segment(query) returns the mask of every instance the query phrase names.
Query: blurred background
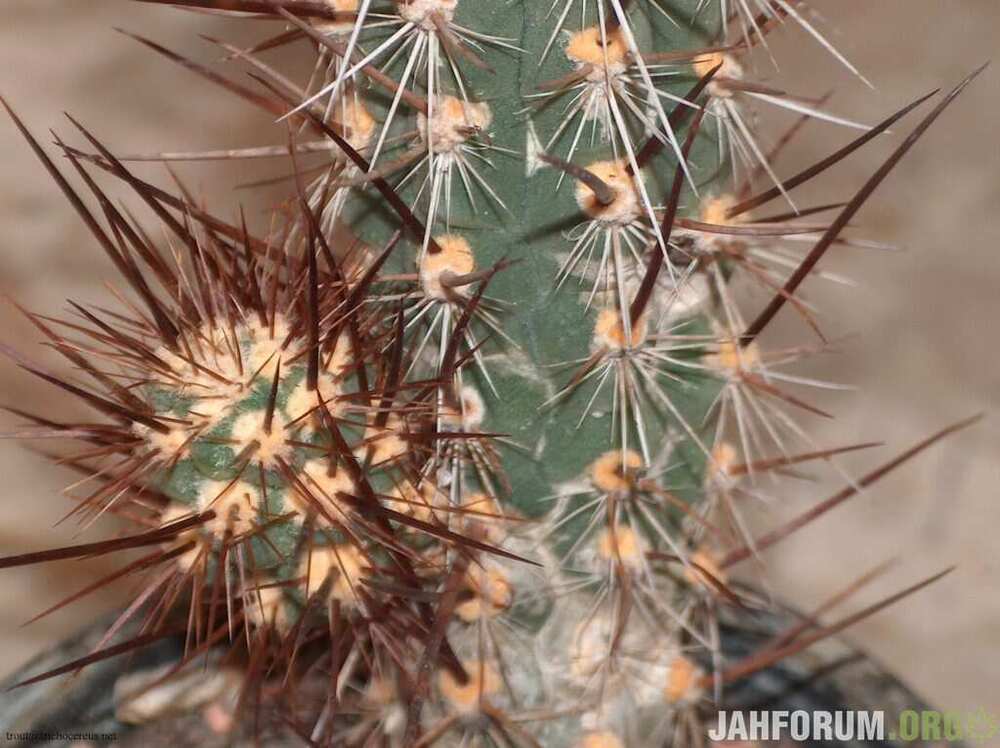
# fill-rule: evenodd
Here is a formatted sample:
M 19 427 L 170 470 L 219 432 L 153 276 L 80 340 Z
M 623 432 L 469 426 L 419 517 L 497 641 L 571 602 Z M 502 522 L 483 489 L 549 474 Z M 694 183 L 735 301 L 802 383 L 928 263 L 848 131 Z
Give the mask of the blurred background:
M 774 593 L 802 608 L 814 606 L 878 563 L 897 556 L 895 567 L 854 601 L 856 608 L 955 563 L 958 568 L 947 579 L 850 630 L 847 637 L 876 656 L 936 706 L 966 710 L 982 706 L 1000 713 L 1000 445 L 1000 239 L 1000 62 L 979 79 L 912 151 L 856 218 L 864 237 L 899 245 L 903 252 L 836 250 L 825 266 L 858 281 L 854 288 L 812 282 L 809 296 L 823 311 L 823 325 L 834 336 L 848 336 L 840 354 L 806 360 L 795 372 L 851 385 L 858 389 L 810 399 L 837 417 L 802 422 L 824 446 L 880 439 L 886 446 L 841 460 L 857 476 L 955 419 L 985 410 L 985 421 L 937 446 L 767 554 L 767 580 Z M 258 145 L 275 141 L 269 119 L 112 30 L 123 26 L 207 63 L 221 57 L 198 33 L 249 43 L 267 33 L 261 25 L 117 0 L 6 0 L 0 34 L 0 90 L 40 140 L 49 143 L 48 128 L 73 135 L 62 113 L 70 112 L 119 153 Z M 951 86 L 1000 49 L 1000 4 L 994 0 L 813 0 L 829 36 L 876 86 L 869 90 L 794 26 L 769 38 L 781 72 L 760 68 L 767 81 L 792 93 L 814 96 L 835 90 L 827 109 L 872 123 L 932 88 Z M 10 123 L 0 117 L 0 292 L 35 310 L 62 310 L 66 298 L 96 303 L 114 270 Z M 100 592 L 25 628 L 22 622 L 121 564 L 121 559 L 73 561 L 1 572 L 0 677 L 130 595 L 127 584 Z M 18 443 L 0 440 L 0 554 L 8 555 L 105 537 L 115 529 L 111 519 L 83 532 L 72 520 L 52 526 L 72 505 L 59 493 L 76 475 L 56 469 Z M 803 205 L 848 199 L 909 129 L 905 121 L 893 135 L 880 138 L 801 193 Z M 236 216 L 232 185 L 276 173 L 273 163 L 208 163 L 178 170 L 199 194 L 222 194 L 213 202 L 223 217 Z M 7 363 L 0 367 L 0 401 L 56 416 L 86 415 L 75 402 Z M 819 472 L 814 480 L 795 482 L 756 514 L 758 527 L 769 527 L 840 488 L 840 482 Z M 848 130 L 812 123 L 778 161 L 779 174 L 791 174 L 851 139 Z M 35 333 L 8 303 L 0 303 L 0 338 L 40 361 L 54 363 Z M 802 341 L 803 325 L 786 310 L 766 336 L 770 346 Z M 252 220 L 260 220 L 265 191 L 240 192 Z M 789 115 L 766 114 L 771 129 L 792 123 Z M 138 174 L 162 181 L 161 167 L 137 168 Z M 17 422 L 2 416 L 0 432 Z

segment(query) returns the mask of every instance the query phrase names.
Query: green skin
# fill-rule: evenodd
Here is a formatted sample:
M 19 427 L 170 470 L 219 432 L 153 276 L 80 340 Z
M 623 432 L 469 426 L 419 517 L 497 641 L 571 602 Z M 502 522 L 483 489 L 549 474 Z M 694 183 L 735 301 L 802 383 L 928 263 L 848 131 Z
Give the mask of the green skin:
M 474 366 L 465 370 L 485 398 L 487 413 L 483 430 L 505 434 L 520 447 L 502 446 L 504 466 L 513 488 L 509 502 L 528 517 L 544 513 L 548 505 L 538 499 L 553 494 L 556 484 L 580 477 L 595 458 L 618 445 L 612 426 L 610 388 L 594 404 L 601 417 L 589 416 L 576 426 L 594 385 L 581 388 L 567 401 L 545 407 L 541 405 L 568 381 L 573 369 L 554 370 L 552 365 L 583 358 L 590 354 L 596 309 L 586 310 L 574 277 L 556 293 L 557 255 L 572 246 L 562 234 L 585 219 L 574 197 L 574 181 L 566 176 L 556 192 L 560 171 L 545 167 L 526 177 L 525 157 L 529 116 L 525 111 L 539 83 L 560 78 L 574 69 L 557 39 L 541 67 L 538 63 L 556 20 L 547 2 L 501 3 L 460 0 L 454 23 L 512 41 L 524 54 L 487 45 L 479 53 L 493 72 L 462 64 L 470 100 L 489 102 L 494 118 L 488 134 L 496 147 L 514 152 L 489 154 L 495 168 L 483 167 L 480 172 L 510 210 L 506 212 L 477 190 L 474 209 L 456 177 L 452 191 L 451 232 L 463 234 L 474 250 L 477 267 L 484 268 L 504 258 L 517 262 L 494 277 L 486 293 L 510 305 L 503 317 L 503 331 L 519 346 L 519 352 L 497 340 L 487 343 L 486 353 L 506 354 L 515 365 L 506 367 L 495 359 L 488 366 L 500 398 L 494 398 Z M 644 52 L 703 48 L 717 22 L 715 3 L 702 10 L 694 28 L 684 22 L 684 12 L 699 5 L 695 0 L 669 3 L 679 29 L 646 1 L 633 3 L 627 12 L 639 46 Z M 400 225 L 371 189 L 349 197 L 345 220 L 357 234 L 377 247 Z M 719 380 L 681 370 L 682 383 L 662 381 L 665 388 L 687 422 L 700 429 L 720 388 Z M 674 449 L 670 482 L 682 496 L 694 501 L 700 493 L 706 460 L 703 450 L 686 439 Z M 719 177 L 719 150 L 711 134 L 714 125 L 706 122 L 689 158 L 694 181 L 702 185 Z M 654 205 L 662 205 L 678 161 L 669 148 L 661 151 L 645 170 L 645 183 Z M 529 115 L 540 143 L 548 143 L 572 94 L 566 94 Z M 666 434 L 680 428 L 661 412 L 644 413 L 653 459 Z M 697 79 L 689 68 L 679 65 L 677 76 L 657 86 L 683 97 Z M 610 149 L 597 150 L 579 147 L 573 159 L 578 165 L 610 156 Z M 412 243 L 396 253 L 411 270 L 419 247 Z M 550 154 L 566 158 L 572 138 L 564 135 Z M 682 332 L 695 335 L 709 330 L 703 322 L 694 319 Z M 406 185 L 403 196 L 412 198 L 427 167 Z M 567 18 L 567 28 L 574 31 L 580 20 L 578 3 Z M 697 205 L 687 187 L 680 207 Z M 378 95 L 366 99 L 381 120 Z M 441 218 L 435 223 L 434 236 L 446 232 Z M 414 130 L 412 121 L 394 127 L 394 131 Z M 405 58 L 389 71 L 398 79 Z M 418 205 L 417 215 L 425 218 L 427 207 Z M 589 124 L 581 143 L 589 147 Z M 633 142 L 645 142 L 640 132 Z
M 272 383 L 263 377 L 258 377 L 242 399 L 233 405 L 216 425 L 190 443 L 190 456 L 163 470 L 157 480 L 160 488 L 177 502 L 197 508 L 201 488 L 209 481 L 228 482 L 238 478 L 259 490 L 259 521 L 266 522 L 290 509 L 287 499 L 288 483 L 276 470 L 269 470 L 264 473 L 267 501 L 265 506 L 261 484 L 261 473 L 255 468 L 240 472 L 236 451 L 232 445 L 222 442 L 232 434 L 233 424 L 240 415 L 249 412 L 260 412 L 266 409 Z M 276 524 L 266 532 L 268 541 L 252 537 L 250 547 L 257 568 L 275 570 L 279 579 L 294 578 L 297 567 L 293 559 L 301 537 L 301 522 L 290 521 Z M 156 387 L 149 390 L 148 395 L 159 413 L 180 417 L 187 415 L 189 409 L 197 410 L 196 402 L 188 397 Z M 299 365 L 283 368 L 276 399 L 275 413 L 288 419 L 292 418 L 287 411 L 289 396 L 305 376 L 305 366 Z M 287 460 L 294 469 L 316 454 L 302 447 L 293 447 Z M 318 438 L 297 434 L 296 439 L 321 443 Z M 249 341 L 243 341 L 244 355 L 249 351 Z M 275 554 L 274 547 L 284 556 L 284 561 Z
M 492 71 L 462 64 L 470 100 L 489 102 L 494 117 L 488 133 L 495 147 L 509 151 L 489 153 L 494 168 L 481 165 L 480 172 L 510 210 L 506 212 L 477 189 L 474 209 L 456 177 L 452 193 L 450 232 L 462 234 L 473 248 L 478 269 L 505 259 L 517 261 L 491 280 L 487 294 L 508 306 L 500 313 L 504 332 L 513 342 L 491 339 L 483 350 L 498 397 L 494 397 L 475 366 L 467 367 L 463 376 L 483 394 L 486 407 L 485 431 L 507 435 L 501 446 L 502 463 L 512 491 L 502 499 L 521 514 L 535 518 L 547 512 L 560 483 L 582 477 L 596 457 L 620 445 L 611 417 L 611 386 L 594 402 L 593 413 L 577 424 L 593 391 L 591 383 L 556 404 L 542 405 L 570 379 L 573 369 L 552 366 L 589 356 L 597 308 L 586 309 L 574 277 L 556 292 L 557 255 L 571 247 L 564 233 L 585 219 L 574 197 L 575 182 L 566 176 L 557 192 L 558 171 L 547 167 L 526 175 L 529 96 L 541 82 L 560 78 L 573 70 L 558 39 L 542 65 L 537 64 L 556 18 L 548 15 L 548 3 L 509 3 L 460 0 L 454 23 L 513 41 L 525 54 L 486 44 L 480 54 Z M 192 458 L 180 461 L 162 481 L 165 491 L 181 503 L 195 504 L 199 484 L 206 479 L 227 480 L 235 476 L 234 449 L 198 438 L 192 445 Z M 699 15 L 696 27 L 672 25 L 645 0 L 628 9 L 631 24 L 643 52 L 704 47 L 717 20 L 707 8 Z M 373 189 L 352 188 L 342 217 L 359 237 L 378 248 L 400 225 Z M 704 424 L 721 385 L 719 379 L 679 369 L 680 382 L 663 378 L 661 383 L 686 421 L 707 434 Z M 706 458 L 703 449 L 685 437 L 671 449 L 669 489 L 692 502 L 701 497 Z M 707 122 L 689 158 L 694 182 L 703 184 L 717 178 L 721 170 L 711 125 Z M 665 147 L 643 172 L 653 205 L 662 205 L 677 168 L 676 155 Z M 643 413 L 653 459 L 669 436 L 675 440 L 684 433 L 669 414 L 656 410 Z M 548 142 L 572 93 L 534 110 L 530 117 L 540 143 Z M 292 558 L 302 525 L 289 523 L 269 531 L 269 541 Z M 274 471 L 268 473 L 269 514 L 284 512 L 286 481 Z M 390 264 L 411 273 L 420 248 L 410 237 L 398 247 Z M 682 97 L 696 80 L 689 68 L 679 67 L 677 76 L 656 85 Z M 283 374 L 276 407 L 282 413 L 288 395 L 304 374 L 301 366 L 290 366 Z M 390 102 L 379 88 L 363 89 L 367 107 L 381 121 Z M 260 381 L 236 410 L 264 408 L 271 382 Z M 583 516 L 562 528 L 556 546 L 565 547 L 575 541 L 588 519 Z M 161 390 L 152 393 L 164 409 L 183 416 L 188 403 Z M 610 149 L 579 148 L 573 160 L 579 164 L 610 157 Z M 266 543 L 254 540 L 255 561 L 263 568 L 278 561 Z M 392 132 L 413 132 L 416 117 L 403 108 L 397 113 Z M 682 331 L 688 335 L 708 332 L 707 322 L 696 317 Z M 426 168 L 400 192 L 411 204 Z M 224 419 L 207 437 L 225 437 L 235 416 Z M 571 138 L 563 136 L 551 154 L 566 158 Z M 680 6 L 694 8 L 696 0 L 671 5 L 675 18 L 683 19 Z M 294 561 L 275 571 L 279 577 L 296 573 Z M 680 207 L 697 203 L 687 186 Z M 398 78 L 406 59 L 395 62 L 388 72 Z M 581 16 L 571 12 L 566 28 L 573 31 Z M 427 205 L 416 204 L 414 213 L 426 220 Z M 382 157 L 391 160 L 407 147 L 405 143 Z M 433 235 L 445 233 L 444 220 L 437 220 Z M 306 457 L 297 448 L 293 462 L 300 464 Z M 479 339 L 489 331 L 472 323 Z M 248 482 L 259 481 L 255 470 L 247 472 Z M 637 444 L 633 429 L 629 446 Z M 639 132 L 633 142 L 645 141 Z

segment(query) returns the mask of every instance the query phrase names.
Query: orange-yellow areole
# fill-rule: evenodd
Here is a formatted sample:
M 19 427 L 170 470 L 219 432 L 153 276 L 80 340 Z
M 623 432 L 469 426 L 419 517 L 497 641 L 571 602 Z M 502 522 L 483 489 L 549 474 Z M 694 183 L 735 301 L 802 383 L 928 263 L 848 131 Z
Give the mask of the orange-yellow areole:
M 604 453 L 593 462 L 590 467 L 591 480 L 597 489 L 606 493 L 617 493 L 629 491 L 633 484 L 631 473 L 641 468 L 643 463 L 640 455 L 632 450 L 625 451 L 624 458 L 620 450 L 612 450 Z
M 626 225 L 637 219 L 641 213 L 641 199 L 636 178 L 628 173 L 628 163 L 623 159 L 594 162 L 584 167 L 611 188 L 613 195 L 612 201 L 607 206 L 601 203 L 590 186 L 581 181 L 577 183 L 575 193 L 576 201 L 583 212 L 590 218 L 606 223 Z

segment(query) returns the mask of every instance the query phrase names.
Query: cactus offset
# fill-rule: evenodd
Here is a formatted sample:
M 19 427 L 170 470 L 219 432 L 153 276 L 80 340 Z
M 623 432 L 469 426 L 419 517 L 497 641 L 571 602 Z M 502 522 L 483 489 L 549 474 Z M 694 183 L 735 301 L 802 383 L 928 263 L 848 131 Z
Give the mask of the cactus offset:
M 229 81 L 146 40 L 142 41 L 282 119 L 282 143 L 238 155 L 285 155 L 294 177 L 289 199 L 263 238 L 139 180 L 82 126 L 94 154 L 59 144 L 103 206 L 108 228 L 99 225 L 24 130 L 134 292 L 136 302 L 123 315 L 76 307 L 89 326 L 28 315 L 59 351 L 91 378 L 96 390 L 81 389 L 16 356 L 20 365 L 80 397 L 111 418 L 107 425 L 36 422 L 36 436 L 79 438 L 86 446 L 71 462 L 95 480 L 77 511 L 86 519 L 114 510 L 138 522 L 138 534 L 114 543 L 6 560 L 7 565 L 130 547 L 156 547 L 135 570 L 159 569 L 114 628 L 142 621 L 137 639 L 170 634 L 175 620 L 187 630 L 185 663 L 225 638 L 239 651 L 245 676 L 241 707 L 278 695 L 302 698 L 281 717 L 319 744 L 429 745 L 435 740 L 595 748 L 700 742 L 705 710 L 726 684 L 774 662 L 767 654 L 734 664 L 722 661 L 716 607 L 756 603 L 727 584 L 728 568 L 782 538 L 812 515 L 754 541 L 733 501 L 780 468 L 838 454 L 814 445 L 793 415 L 821 412 L 787 386 L 802 383 L 780 371 L 808 350 L 767 351 L 755 337 L 785 302 L 818 332 L 818 321 L 795 292 L 823 254 L 915 137 L 829 222 L 806 218 L 840 206 L 796 209 L 788 192 L 888 128 L 911 108 L 867 129 L 753 80 L 752 49 L 782 22 L 830 47 L 806 19 L 798 0 L 741 1 L 728 18 L 726 1 L 576 0 L 546 4 L 432 0 L 231 3 L 206 1 L 186 4 L 271 15 L 288 29 L 260 49 L 304 39 L 316 53 L 315 76 L 301 89 L 245 50 L 221 46 L 255 67 L 260 90 Z M 864 132 L 817 169 L 781 181 L 751 127 L 757 102 Z M 170 251 L 156 247 L 89 179 L 87 164 L 109 171 L 139 193 L 172 234 Z M 774 299 L 749 325 L 731 287 L 735 278 L 755 283 Z M 792 208 L 762 219 L 750 212 L 774 201 Z M 805 257 L 790 248 L 797 237 L 813 246 Z M 919 126 L 922 133 L 962 86 Z M 300 163 L 320 152 L 319 170 Z

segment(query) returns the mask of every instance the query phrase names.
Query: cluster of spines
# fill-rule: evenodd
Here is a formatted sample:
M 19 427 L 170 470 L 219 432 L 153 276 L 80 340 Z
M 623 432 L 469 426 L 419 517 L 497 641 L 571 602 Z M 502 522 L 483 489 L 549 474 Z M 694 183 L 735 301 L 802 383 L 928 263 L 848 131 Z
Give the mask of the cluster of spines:
M 172 634 L 170 619 L 186 618 L 187 650 L 181 666 L 225 640 L 246 659 L 241 705 L 275 689 L 293 705 L 317 674 L 336 684 L 297 728 L 317 743 L 360 744 L 377 734 L 394 743 L 430 745 L 441 739 L 597 747 L 696 739 L 700 707 L 729 682 L 817 640 L 789 635 L 748 663 L 721 662 L 712 606 L 760 603 L 729 586 L 725 569 L 765 549 L 885 473 L 875 471 L 811 512 L 756 540 L 745 529 L 733 497 L 756 492 L 739 481 L 862 447 L 818 449 L 783 408 L 821 412 L 780 386 L 803 381 L 775 370 L 804 351 L 761 353 L 754 338 L 782 304 L 791 303 L 819 334 L 815 315 L 795 291 L 856 210 L 916 138 L 910 138 L 831 224 L 803 224 L 800 219 L 842 206 L 795 207 L 788 193 L 888 128 L 914 103 L 818 164 L 782 182 L 754 137 L 740 95 L 853 127 L 807 103 L 748 80 L 740 59 L 789 17 L 816 36 L 796 0 L 720 2 L 724 32 L 689 48 L 671 47 L 662 23 L 682 23 L 655 5 L 581 1 L 581 29 L 566 28 L 571 2 L 553 7 L 536 53 L 570 72 L 541 81 L 527 111 L 510 105 L 521 93 L 488 89 L 492 66 L 528 70 L 519 41 L 477 31 L 460 21 L 471 0 L 404 0 L 382 9 L 362 2 L 244 3 L 241 9 L 286 20 L 289 30 L 249 50 L 221 45 L 253 68 L 263 94 L 144 41 L 289 123 L 287 144 L 227 156 L 289 155 L 298 210 L 263 240 L 133 176 L 119 159 L 81 128 L 96 154 L 59 145 L 99 200 L 109 229 L 102 229 L 37 145 L 32 143 L 144 306 L 120 314 L 76 307 L 85 324 L 30 315 L 37 326 L 103 393 L 57 378 L 18 356 L 22 366 L 79 396 L 117 422 L 113 427 L 39 420 L 24 436 L 82 439 L 85 450 L 61 457 L 98 485 L 74 511 L 87 519 L 112 511 L 134 520 L 145 531 L 109 544 L 6 559 L 7 565 L 134 546 L 163 546 L 112 576 L 151 570 L 146 588 L 113 628 L 140 620 L 138 642 Z M 557 297 L 571 276 L 586 288 L 567 308 L 590 347 L 559 385 L 544 372 L 550 307 L 531 298 L 540 266 Z M 568 176 L 579 226 L 568 240 L 552 230 L 538 246 L 505 199 L 515 181 L 546 179 L 558 192 Z M 173 233 L 183 253 L 168 262 L 137 225 L 116 210 L 82 167 L 87 159 L 130 185 Z M 315 76 L 301 89 L 260 60 L 258 53 L 302 38 L 318 51 Z M 485 217 L 526 248 L 569 246 L 555 257 L 512 264 L 475 233 Z M 535 434 L 499 434 L 511 387 L 540 390 L 528 406 L 546 412 Z M 766 311 L 748 326 L 729 289 L 736 272 L 775 294 Z M 546 438 L 605 416 L 605 448 L 592 452 Z M 505 456 L 521 452 L 550 465 L 548 494 L 505 467 Z M 525 151 L 497 145 L 493 103 L 516 109 Z M 485 292 L 500 271 L 524 281 L 523 296 L 494 299 Z M 698 179 L 721 183 L 728 168 L 741 183 L 697 198 Z M 298 161 L 317 152 L 332 155 L 310 183 Z M 791 210 L 755 220 L 746 214 L 782 196 Z M 782 238 L 817 242 L 804 261 L 775 242 Z M 716 164 L 695 171 L 691 151 L 703 140 L 701 155 L 717 148 Z M 712 16 L 704 0 L 692 9 L 696 26 Z M 567 108 L 547 121 L 537 113 L 561 105 Z M 119 368 L 113 376 L 82 354 Z M 761 175 L 775 186 L 753 193 Z M 916 131 L 922 133 L 954 93 Z M 154 155 L 165 160 L 212 154 Z

